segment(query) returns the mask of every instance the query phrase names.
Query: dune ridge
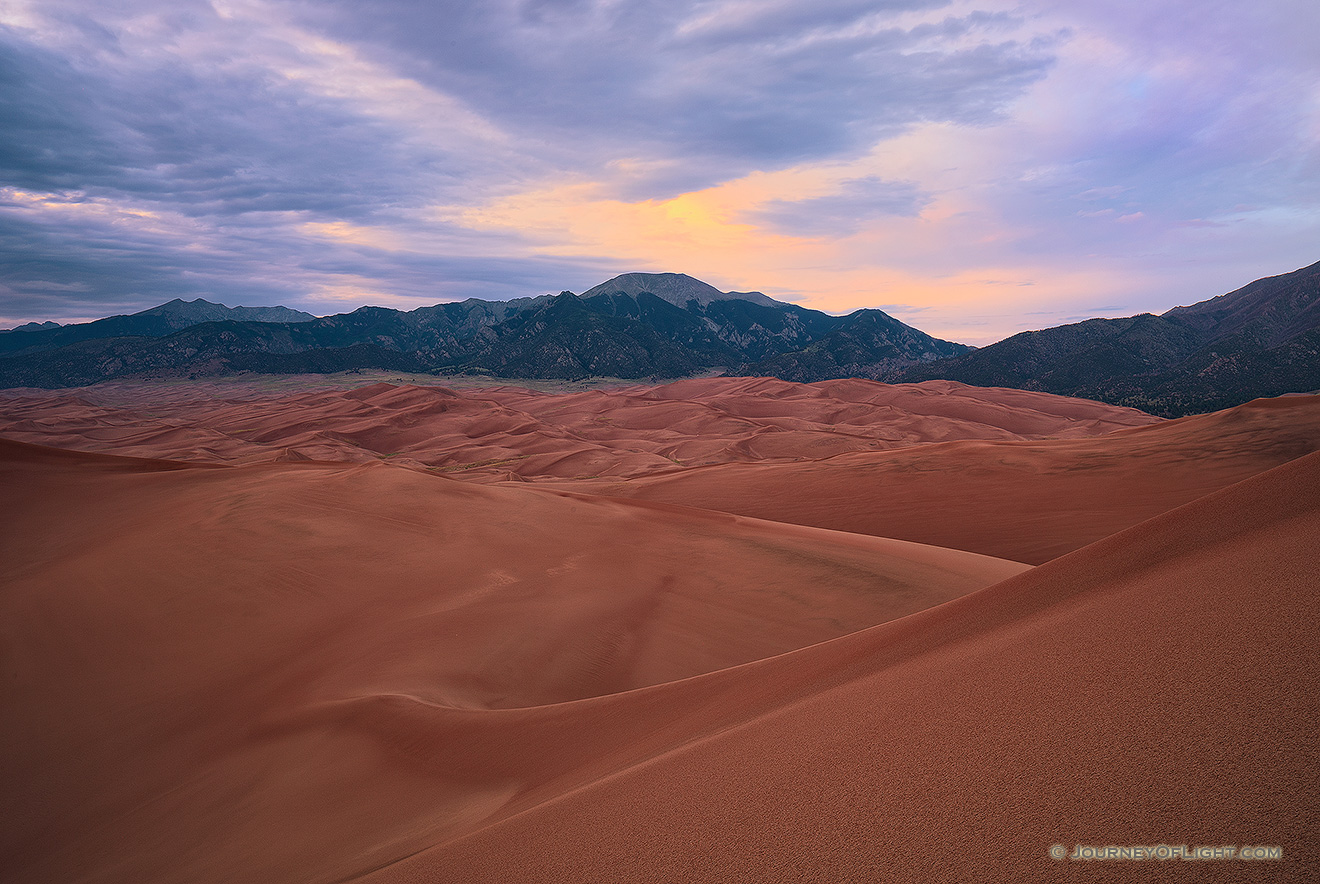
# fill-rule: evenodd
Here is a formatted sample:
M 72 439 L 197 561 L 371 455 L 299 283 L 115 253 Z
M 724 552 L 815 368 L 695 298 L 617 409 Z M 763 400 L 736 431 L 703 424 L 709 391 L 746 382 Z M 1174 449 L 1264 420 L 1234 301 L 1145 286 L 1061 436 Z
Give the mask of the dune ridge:
M 736 682 L 764 683 L 781 670 L 815 672 L 780 692 L 781 705 L 728 729 L 693 711 L 692 727 L 710 734 L 561 797 L 368 875 L 373 884 L 444 879 L 564 881 L 1167 880 L 1171 869 L 1160 863 L 1068 863 L 1048 858 L 1052 844 L 1282 845 L 1286 862 L 1268 865 L 1204 863 L 1195 870 L 1201 880 L 1308 880 L 1318 866 L 1313 839 L 1320 813 L 1313 799 L 1320 745 L 1312 724 L 1320 707 L 1320 676 L 1313 659 L 1320 623 L 1313 541 L 1320 529 L 1320 456 L 1311 454 L 980 592 L 828 643 L 717 674 L 730 680 L 724 713 L 739 704 Z
M 893 386 L 867 381 L 835 381 L 801 385 L 767 378 L 711 378 L 664 385 L 554 394 L 509 387 L 454 389 L 380 383 L 351 390 L 320 390 L 276 396 L 216 397 L 184 387 L 126 386 L 105 390 L 0 396 L 0 433 L 9 438 L 78 449 L 206 462 L 252 463 L 291 458 L 359 462 L 380 458 L 440 469 L 476 481 L 522 478 L 642 475 L 698 464 L 737 461 L 789 461 L 953 439 L 1015 439 L 1087 436 L 1159 421 L 1143 412 L 1045 394 L 974 388 L 942 381 Z
M 330 878 L 357 869 L 351 851 L 374 857 L 517 806 L 601 756 L 599 741 L 535 712 L 684 679 L 814 644 L 945 601 L 1022 571 L 1024 566 L 969 554 L 707 512 L 474 485 L 388 464 L 286 464 L 186 468 L 2 442 L 0 448 L 0 510 L 8 514 L 0 541 L 1 631 L 12 679 L 6 683 L 6 818 L 13 819 L 0 844 L 14 880 L 218 880 Z M 659 739 L 642 725 L 633 724 L 634 754 Z M 519 749 L 536 733 L 549 734 L 544 752 Z M 601 734 L 618 725 L 606 711 Z
M 697 507 L 775 521 L 892 538 L 1038 564 L 1243 479 L 1320 448 L 1320 397 L 1303 395 L 1256 401 L 1221 412 L 1168 421 L 1112 406 L 1023 391 L 972 388 L 947 381 L 895 386 L 859 380 L 798 384 L 763 378 L 706 378 L 668 384 L 555 394 L 499 386 L 461 390 L 379 383 L 351 389 L 210 398 L 207 387 L 133 385 L 49 396 L 0 396 L 0 436 L 41 444 L 195 463 L 247 464 L 291 462 L 394 463 L 478 483 L 522 482 L 546 489 Z
M 184 389 L 155 401 L 140 388 L 111 403 L 78 396 L 3 398 L 0 412 L 0 699 L 5 705 L 0 881 L 711 881 L 1167 880 L 1170 865 L 1058 863 L 1046 854 L 1050 844 L 1280 844 L 1284 862 L 1197 864 L 1197 879 L 1309 881 L 1316 871 L 1320 606 L 1313 542 L 1320 532 L 1320 397 L 1287 397 L 1173 422 L 1115 413 L 1097 404 L 974 388 L 706 379 L 658 387 L 552 396 L 523 390 L 465 391 L 386 385 L 215 401 Z M 675 443 L 716 461 L 697 467 L 653 460 Z M 436 463 L 515 450 L 522 475 L 499 463 Z M 861 448 L 809 456 L 831 434 Z M 856 531 L 800 524 L 829 511 Z M 1041 566 L 967 551 L 993 547 Z M 594 457 L 616 474 L 583 478 Z
M 830 529 L 897 538 L 1039 564 L 1241 480 L 1320 449 L 1320 396 L 1297 396 L 1255 401 L 1220 412 L 1118 430 L 1099 437 L 1032 441 L 973 440 L 917 445 L 887 451 L 846 453 L 824 459 L 791 463 L 729 463 L 660 475 L 568 482 L 547 480 L 542 487 L 571 488 L 612 497 L 674 503 Z
M 565 693 L 552 677 L 529 687 L 527 670 L 509 674 L 527 695 L 515 707 L 446 692 L 437 621 L 409 632 L 435 606 L 435 590 L 420 591 L 406 578 L 351 604 L 281 583 L 253 598 L 216 591 L 164 612 L 149 575 L 107 575 L 139 557 L 98 540 L 80 562 L 66 550 L 39 549 L 16 561 L 28 538 L 8 540 L 4 628 L 21 689 L 6 698 L 23 722 L 6 755 L 10 802 L 25 808 L 27 825 L 6 832 L 13 880 L 232 880 L 235 875 L 275 880 L 529 880 L 897 880 L 966 879 L 991 868 L 994 879 L 1044 880 L 1060 873 L 1043 852 L 1053 842 L 1279 843 L 1288 853 L 1285 880 L 1302 880 L 1317 814 L 1307 784 L 1315 770 L 1317 595 L 1312 541 L 1320 529 L 1320 455 L 1310 455 L 1027 572 L 883 624 L 649 683 L 602 680 L 590 664 L 578 673 L 592 688 Z M 364 490 L 397 513 L 401 489 L 419 484 L 473 504 L 563 507 L 575 501 L 519 490 L 471 486 L 385 465 L 128 471 L 91 457 L 72 472 L 61 462 L 28 486 L 53 502 L 62 483 L 85 493 L 90 480 L 162 497 L 162 486 L 289 499 L 288 483 L 340 476 L 337 507 L 360 516 Z M 128 526 L 138 542 L 157 549 L 161 532 L 190 530 L 177 498 L 152 520 Z M 18 626 L 61 627 L 66 640 L 33 647 Z M 1125 866 L 1121 878 L 1086 868 L 1106 880 L 1159 880 L 1158 868 Z M 32 450 L 5 447 L 5 464 L 31 474 Z M 558 641 L 586 633 L 591 616 L 555 630 Z M 187 574 L 179 562 L 164 561 L 166 592 Z M 779 527 L 722 517 L 728 526 L 762 532 Z M 187 667 L 141 666 L 185 653 Z M 101 572 L 103 581 L 68 579 L 86 566 Z M 224 629 L 217 616 L 250 622 L 246 630 Z M 307 514 L 307 500 L 294 498 L 290 512 Z M 417 515 L 406 508 L 392 531 Z

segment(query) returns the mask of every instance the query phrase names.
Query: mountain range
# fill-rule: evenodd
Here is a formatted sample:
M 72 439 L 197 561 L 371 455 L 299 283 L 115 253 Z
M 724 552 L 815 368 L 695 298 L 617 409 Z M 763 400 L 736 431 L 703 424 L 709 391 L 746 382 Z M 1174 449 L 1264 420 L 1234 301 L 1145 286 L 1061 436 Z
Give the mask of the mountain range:
M 0 387 L 68 387 L 133 375 L 204 376 L 237 372 L 314 373 L 368 368 L 529 378 L 673 378 L 711 371 L 805 382 L 851 377 L 893 382 L 947 379 L 978 386 L 1012 387 L 1099 400 L 1169 416 L 1216 410 L 1255 398 L 1320 389 L 1320 264 L 1256 281 L 1233 292 L 1158 315 L 1098 319 L 1019 334 L 981 349 L 938 339 L 871 308 L 840 317 L 773 300 L 760 292 L 724 292 L 682 273 L 628 273 L 585 291 L 497 302 L 473 299 L 404 311 L 375 307 L 319 318 L 283 307 L 233 309 L 201 300 L 170 303 L 131 315 L 54 328 L 31 328 L 0 335 Z
M 1004 341 L 946 360 L 912 368 L 902 373 L 902 380 L 948 379 L 979 386 L 1003 386 L 1087 398 L 1133 407 L 1164 416 L 1213 411 L 1258 398 L 1320 389 L 1320 262 L 1290 273 L 1261 279 L 1229 293 L 1158 315 L 1148 314 L 1115 319 L 1096 319 L 1012 336 Z
M 268 372 L 326 372 L 361 368 L 458 372 L 522 378 L 680 377 L 714 369 L 755 371 L 758 364 L 820 344 L 830 353 L 840 349 L 832 337 L 866 342 L 850 356 L 865 359 L 858 367 L 879 373 L 968 352 L 971 348 L 931 337 L 876 310 L 861 310 L 841 317 L 776 301 L 758 292 L 728 294 L 684 274 L 631 274 L 619 276 L 578 295 L 571 292 L 500 302 L 473 299 L 403 311 L 373 306 L 323 318 L 242 315 L 205 301 L 177 302 L 134 315 L 0 337 L 0 386 L 64 387 L 139 374 L 214 374 L 246 370 Z
M 225 320 L 286 323 L 308 321 L 317 318 L 311 314 L 281 306 L 267 307 L 229 307 L 200 299 L 189 302 L 175 299 L 164 304 L 130 315 L 118 315 L 86 323 L 63 325 L 54 322 L 30 323 L 0 333 L 0 356 L 50 350 L 84 341 L 122 337 L 162 337 L 194 325 Z

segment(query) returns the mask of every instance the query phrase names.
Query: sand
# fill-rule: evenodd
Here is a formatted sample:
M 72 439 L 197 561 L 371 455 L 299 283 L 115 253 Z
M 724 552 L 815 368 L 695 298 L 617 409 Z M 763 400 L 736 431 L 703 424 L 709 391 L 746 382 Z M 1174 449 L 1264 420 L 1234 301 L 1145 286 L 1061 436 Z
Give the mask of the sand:
M 479 486 L 387 464 L 174 468 L 173 464 L 56 451 L 0 442 L 3 512 L 25 514 L 6 523 L 0 555 L 0 630 L 7 652 L 6 852 L 19 880 L 167 880 L 190 875 L 277 880 L 303 867 L 317 881 L 360 869 L 342 851 L 378 859 L 489 815 L 594 753 L 588 736 L 573 739 L 566 761 L 544 751 L 478 749 L 484 760 L 445 750 L 418 766 L 406 718 L 413 701 L 437 705 L 461 733 L 491 711 L 516 723 L 535 710 L 696 676 L 825 641 L 965 594 L 1021 572 L 1025 566 L 972 554 L 705 512 Z M 381 704 L 388 714 L 358 735 L 354 722 Z M 484 727 L 455 739 L 500 744 Z M 104 867 L 115 846 L 156 845 L 129 853 Z
M 942 381 L 892 386 L 866 381 L 835 381 L 804 385 L 763 378 L 720 378 L 682 381 L 661 387 L 631 387 L 557 394 L 512 387 L 452 388 L 381 383 L 361 387 L 271 394 L 261 385 L 193 386 L 147 382 L 53 392 L 0 393 L 0 437 L 81 450 L 212 463 L 256 463 L 286 460 L 368 461 L 380 459 L 456 473 L 468 481 L 609 476 L 621 478 L 669 472 L 681 467 L 738 462 L 790 462 L 958 439 L 1012 440 L 1086 437 L 1160 422 L 1143 412 L 1046 394 L 981 389 Z
M 962 549 L 1033 564 L 1045 562 L 1248 477 L 1320 449 L 1320 395 L 1258 400 L 1221 412 L 1117 431 L 1107 435 L 1046 441 L 964 441 L 922 445 L 794 463 L 731 463 L 621 481 L 600 479 L 568 483 L 549 481 L 544 487 L 569 487 L 602 495 L 683 504 L 763 518 Z
M 1320 776 L 1320 625 L 1318 397 L 1286 397 L 1174 422 L 1062 397 L 951 385 L 704 379 L 669 385 L 567 393 L 387 386 L 207 397 L 188 387 L 0 396 L 0 690 L 3 694 L 0 880 L 17 882 L 972 881 L 1315 880 Z M 1048 858 L 1052 844 L 1279 844 L 1279 862 L 1087 863 Z M 514 452 L 523 471 L 451 466 L 495 449 Z M 596 457 L 610 476 L 571 472 Z M 812 526 L 813 514 L 835 512 L 841 525 Z M 694 467 L 663 449 L 716 460 Z
M 1320 604 L 1314 542 L 1320 534 L 1320 455 L 1310 455 L 964 599 L 789 655 L 608 701 L 631 711 L 662 702 L 688 735 L 684 743 L 526 812 L 394 864 L 365 879 L 373 884 L 431 881 L 1059 881 L 1308 881 L 1320 872 L 1315 834 L 1320 830 L 1320 740 L 1315 725 L 1320 709 Z M 1281 862 L 1072 862 L 1048 858 L 1049 846 L 1161 845 L 1276 845 L 1283 849 Z

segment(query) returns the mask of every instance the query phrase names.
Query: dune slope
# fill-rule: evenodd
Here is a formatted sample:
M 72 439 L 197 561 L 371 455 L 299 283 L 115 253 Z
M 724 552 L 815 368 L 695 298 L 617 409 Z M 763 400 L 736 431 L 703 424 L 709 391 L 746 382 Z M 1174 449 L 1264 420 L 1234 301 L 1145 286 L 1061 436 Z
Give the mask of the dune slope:
M 732 463 L 629 479 L 548 483 L 546 487 L 571 487 L 607 496 L 675 503 L 781 521 L 897 538 L 1039 564 L 1265 470 L 1320 449 L 1320 396 L 1300 396 L 1256 401 L 1220 412 L 1112 432 L 1103 436 L 1042 441 L 963 441 L 911 446 L 896 450 L 848 454 L 800 463 Z
M 155 882 L 1022 881 L 1315 880 L 1320 778 L 1320 566 L 1320 397 L 1287 397 L 1178 421 L 1147 421 L 1056 398 L 1004 399 L 1004 391 L 722 379 L 560 398 L 518 390 L 467 392 L 388 385 L 224 402 L 195 398 L 112 406 L 75 398 L 11 398 L 3 407 L 4 435 L 140 455 L 121 457 L 0 440 L 0 815 L 0 881 Z M 1049 859 L 1051 844 L 1281 845 L 1279 863 L 1081 863 Z M 681 467 L 671 447 L 716 464 Z
M 227 388 L 224 396 L 207 384 L 121 384 L 58 394 L 0 395 L 0 435 L 17 440 L 84 450 L 202 462 L 251 463 L 291 460 L 366 462 L 380 458 L 430 467 L 474 481 L 595 476 L 623 477 L 670 472 L 685 466 L 732 462 L 783 462 L 957 439 L 1010 440 L 1089 436 L 1160 421 L 1139 411 L 1045 394 L 1008 390 L 986 390 L 940 381 L 894 386 L 858 380 L 799 384 L 764 378 L 715 378 L 648 387 L 551 394 L 507 387 L 456 390 L 381 383 L 349 390 L 317 390 L 274 396 Z
M 387 867 L 362 880 L 378 884 L 424 882 L 943 881 L 1311 881 L 1318 870 L 1320 735 L 1314 725 L 1320 710 L 1320 598 L 1314 539 L 1320 535 L 1320 455 L 1307 456 L 980 592 L 881 626 L 770 660 L 611 699 L 629 710 L 663 700 L 691 734 L 688 742 L 507 819 Z M 1049 858 L 1050 845 L 1277 845 L 1284 859 L 1274 862 L 1073 862 Z M 772 709 L 757 692 L 777 686 Z
M 667 706 L 616 707 L 609 698 L 782 654 L 920 610 L 1023 572 L 1024 566 L 970 554 L 674 507 L 475 485 L 381 463 L 194 467 L 0 442 L 0 644 L 4 649 L 1 875 L 7 881 L 333 881 L 358 873 L 579 785 L 686 738 L 686 731 L 667 732 Z
M 474 483 L 528 482 L 547 488 L 698 507 L 769 520 L 905 540 L 1038 564 L 1231 484 L 1320 448 L 1320 396 L 1296 396 L 1262 400 L 1217 413 L 1167 422 L 1129 409 L 1038 393 L 968 387 L 950 382 L 892 385 L 854 380 L 799 384 L 764 378 L 691 379 L 661 386 L 551 394 L 506 387 L 458 390 L 385 384 L 267 395 L 235 382 L 220 399 L 213 385 L 120 384 L 68 394 L 0 396 L 0 436 L 39 444 L 199 463 L 245 464 L 313 461 L 410 465 Z

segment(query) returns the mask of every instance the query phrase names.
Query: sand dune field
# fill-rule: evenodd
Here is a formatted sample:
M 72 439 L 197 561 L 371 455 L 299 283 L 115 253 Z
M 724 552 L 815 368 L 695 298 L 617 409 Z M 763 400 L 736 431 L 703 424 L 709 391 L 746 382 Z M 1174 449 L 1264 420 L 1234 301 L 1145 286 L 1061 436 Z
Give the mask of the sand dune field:
M 1172 422 L 1091 401 L 938 382 L 913 385 L 719 378 L 565 393 L 384 384 L 291 391 L 144 384 L 60 392 L 0 391 L 0 691 L 3 698 L 0 880 L 8 882 L 284 882 L 1311 881 L 1320 873 L 1320 566 L 1320 396 L 1284 397 Z M 1281 860 L 1115 862 L 1051 859 L 1051 845 L 1279 846 Z

